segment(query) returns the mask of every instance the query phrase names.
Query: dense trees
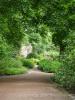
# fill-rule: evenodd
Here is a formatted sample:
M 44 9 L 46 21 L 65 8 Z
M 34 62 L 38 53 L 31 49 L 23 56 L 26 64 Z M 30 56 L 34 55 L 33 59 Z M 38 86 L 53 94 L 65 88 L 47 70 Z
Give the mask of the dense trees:
M 63 0 L 57 1 L 59 0 L 44 0 L 46 1 L 39 0 L 41 1 L 34 0 L 36 1 L 32 0 L 16 0 L 14 1 L 10 0 L 6 0 L 2 1 L 2 0 L 0 2 L 0 12 L 1 16 L 0 17 L 1 19 L 1 23 L 4 23 L 5 28 L 3 29 L 9 33 L 13 33 L 8 31 L 13 30 L 13 29 L 10 28 L 14 28 L 14 31 L 18 30 L 17 31 L 16 34 L 22 31 L 22 32 L 24 31 L 20 29 L 23 28 L 23 27 L 27 29 L 28 26 L 35 26 L 35 25 L 37 26 L 42 23 L 47 25 L 51 27 L 55 32 L 62 34 L 60 33 L 64 34 L 60 37 L 63 38 L 65 33 L 66 35 L 68 30 L 69 32 L 69 29 L 67 28 L 74 29 L 74 0 L 65 1 Z M 38 26 L 37 28 L 36 26 L 37 30 L 35 31 L 38 31 Z M 3 26 L 2 24 L 1 26 Z M 5 30 L 6 29 L 8 30 Z
M 38 54 L 45 51 L 49 51 L 52 48 L 54 48 L 54 46 L 51 41 L 53 41 L 54 44 L 60 48 L 60 55 L 61 55 L 60 59 L 64 64 L 65 70 L 66 72 L 66 68 L 69 66 L 68 63 L 72 66 L 71 68 L 73 72 L 73 76 L 75 72 L 74 67 L 71 62 L 69 62 L 70 60 L 73 61 L 74 59 L 74 55 L 71 54 L 74 54 L 74 44 L 75 20 L 75 0 L 54 0 L 14 0 L 0 0 L 0 59 L 1 59 L 6 56 L 10 56 L 11 55 L 12 57 L 15 56 L 21 45 L 22 44 L 26 44 L 31 43 L 33 47 L 33 52 Z M 67 82 L 64 80 L 63 80 L 63 76 L 60 76 L 60 71 L 59 73 L 60 79 L 58 77 L 57 80 L 58 80 L 62 79 L 62 81 L 66 82 L 65 85 Z M 66 79 L 66 75 L 64 74 L 65 79 Z M 74 85 L 75 81 L 72 82 Z M 63 73 L 63 69 L 61 72 L 62 73 Z M 67 61 L 67 57 L 69 58 Z M 70 83 L 70 80 L 66 80 L 69 81 Z M 60 82 L 62 83 L 64 82 Z M 71 85 L 70 87 L 72 87 Z M 74 65 L 74 62 L 73 63 Z M 69 88 L 69 85 L 68 86 Z
M 56 0 L 44 0 L 46 1 L 39 0 L 41 1 L 33 0 L 18 0 L 14 1 L 10 0 L 6 0 L 2 1 L 2 0 L 0 2 L 0 11 L 1 17 L 0 15 L 1 23 L 1 33 L 6 39 L 8 43 L 13 43 L 15 45 L 19 46 L 21 42 L 24 35 L 25 34 L 29 34 L 29 37 L 32 32 L 33 32 L 37 34 L 40 34 L 42 37 L 47 35 L 48 32 L 44 32 L 46 31 L 44 29 L 47 27 L 43 27 L 46 25 L 48 27 L 54 32 L 53 37 L 53 42 L 58 45 L 60 46 L 60 50 L 63 51 L 65 47 L 65 44 L 63 42 L 64 39 L 67 34 L 69 33 L 70 29 L 74 29 L 74 1 L 72 0 L 67 1 L 61 0 L 60 1 Z M 42 29 L 40 30 L 39 26 L 43 25 L 44 26 L 40 28 Z

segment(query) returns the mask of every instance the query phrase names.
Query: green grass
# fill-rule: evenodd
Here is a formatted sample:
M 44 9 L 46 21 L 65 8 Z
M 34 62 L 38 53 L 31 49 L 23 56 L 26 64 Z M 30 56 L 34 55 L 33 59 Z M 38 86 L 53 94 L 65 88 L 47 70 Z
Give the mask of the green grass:
M 25 67 L 17 68 L 14 67 L 10 68 L 0 69 L 0 74 L 5 75 L 3 74 L 8 75 L 13 75 L 22 74 L 28 71 L 27 70 Z
M 27 68 L 23 66 L 21 61 L 14 58 L 5 58 L 1 60 L 0 61 L 0 74 L 5 75 L 3 74 L 10 75 L 21 74 L 26 72 L 27 70 Z

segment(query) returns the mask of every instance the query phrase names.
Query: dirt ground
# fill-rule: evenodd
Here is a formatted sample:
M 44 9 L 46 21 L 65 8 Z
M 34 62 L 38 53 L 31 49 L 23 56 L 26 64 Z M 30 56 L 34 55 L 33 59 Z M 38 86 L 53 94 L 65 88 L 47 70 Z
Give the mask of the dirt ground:
M 56 85 L 53 83 L 52 83 L 50 79 L 53 74 L 45 73 L 41 72 L 37 70 L 32 70 L 30 71 L 26 74 L 25 75 L 23 74 L 24 75 L 14 76 L 1 76 L 0 81 L 0 100 L 75 100 L 75 98 L 74 98 L 70 95 L 64 90 L 62 89 L 58 89 Z

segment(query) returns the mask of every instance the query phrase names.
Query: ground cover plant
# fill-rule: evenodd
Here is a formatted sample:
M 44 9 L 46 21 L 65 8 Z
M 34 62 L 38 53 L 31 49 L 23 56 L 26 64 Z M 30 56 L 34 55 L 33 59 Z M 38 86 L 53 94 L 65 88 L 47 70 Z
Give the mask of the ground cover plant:
M 21 74 L 27 72 L 27 68 L 23 66 L 21 61 L 14 58 L 2 58 L 4 59 L 0 60 L 0 74 L 2 75 L 6 74 L 4 75 L 10 75 Z

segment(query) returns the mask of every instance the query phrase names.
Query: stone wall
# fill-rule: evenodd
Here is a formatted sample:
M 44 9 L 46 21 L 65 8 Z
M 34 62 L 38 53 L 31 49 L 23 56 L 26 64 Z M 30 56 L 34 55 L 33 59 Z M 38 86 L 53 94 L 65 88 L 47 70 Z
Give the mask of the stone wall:
M 20 54 L 21 55 L 25 57 L 27 57 L 27 54 L 28 56 L 31 52 L 32 54 L 32 45 L 30 44 L 26 46 L 24 45 L 21 47 Z

